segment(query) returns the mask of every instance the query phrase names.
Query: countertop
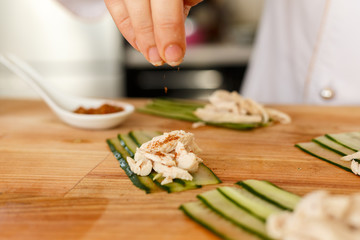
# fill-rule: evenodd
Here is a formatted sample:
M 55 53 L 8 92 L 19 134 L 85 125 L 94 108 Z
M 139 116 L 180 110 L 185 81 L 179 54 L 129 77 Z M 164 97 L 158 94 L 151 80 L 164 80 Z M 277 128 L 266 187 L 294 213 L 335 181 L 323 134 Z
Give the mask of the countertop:
M 178 208 L 184 202 L 195 200 L 196 194 L 215 188 L 215 185 L 180 193 L 165 193 L 147 194 L 133 186 L 108 148 L 106 139 L 131 130 L 153 130 L 168 131 L 180 129 L 194 133 L 197 143 L 203 151 L 200 156 L 222 181 L 222 186 L 231 186 L 234 182 L 247 179 L 261 179 L 268 180 L 289 191 L 302 195 L 317 189 L 325 189 L 335 193 L 347 193 L 360 192 L 360 178 L 339 168 L 306 154 L 293 146 L 295 143 L 309 141 L 314 137 L 328 133 L 359 131 L 360 107 L 280 106 L 272 106 L 289 114 L 293 120 L 292 124 L 271 126 L 248 131 L 239 131 L 205 126 L 193 130 L 191 123 L 138 113 L 134 113 L 124 124 L 111 130 L 93 131 L 73 128 L 62 123 L 43 102 L 36 100 L 13 100 L 1 99 L 0 105 L 0 239 L 168 239 L 216 239 L 218 238 L 186 217 Z M 137 106 L 144 105 L 147 99 L 121 99 Z

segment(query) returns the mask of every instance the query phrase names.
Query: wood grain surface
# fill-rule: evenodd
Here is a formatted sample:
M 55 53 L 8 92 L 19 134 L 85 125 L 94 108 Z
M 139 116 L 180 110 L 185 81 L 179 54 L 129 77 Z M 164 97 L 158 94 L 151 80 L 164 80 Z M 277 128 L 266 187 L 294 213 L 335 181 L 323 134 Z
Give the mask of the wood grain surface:
M 118 133 L 141 129 L 167 131 L 183 129 L 194 133 L 198 144 L 203 150 L 201 156 L 209 167 L 222 179 L 224 185 L 231 186 L 234 182 L 246 179 L 261 179 L 268 180 L 288 190 L 301 195 L 317 189 L 326 189 L 334 193 L 347 193 L 360 192 L 360 178 L 348 172 L 306 154 L 294 147 L 295 143 L 312 140 L 311 138 L 328 133 L 359 131 L 360 107 L 280 106 L 273 106 L 288 113 L 294 121 L 288 125 L 279 125 L 248 131 L 239 131 L 210 127 L 204 127 L 193 129 L 191 123 L 135 113 L 122 125 L 111 130 L 97 131 L 77 129 L 63 124 L 42 101 L 4 100 L 0 101 L 0 239 L 168 239 L 217 239 L 214 235 L 190 220 L 178 209 L 181 203 L 194 200 L 197 194 L 217 187 L 211 186 L 175 194 L 160 193 L 147 195 L 132 185 L 104 142 L 106 138 L 114 137 Z M 143 105 L 146 101 L 142 99 L 122 99 L 137 106 Z

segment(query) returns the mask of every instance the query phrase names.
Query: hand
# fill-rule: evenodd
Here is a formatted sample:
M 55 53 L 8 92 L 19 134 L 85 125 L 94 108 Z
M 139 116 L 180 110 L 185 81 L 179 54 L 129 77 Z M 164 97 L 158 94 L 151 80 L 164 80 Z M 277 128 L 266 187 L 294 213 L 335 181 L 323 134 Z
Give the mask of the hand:
M 165 62 L 172 66 L 177 66 L 182 62 L 186 49 L 186 45 L 184 21 L 192 7 L 203 0 L 104 0 L 110 13 L 112 16 L 118 28 L 126 40 L 136 49 L 142 53 L 149 62 L 156 66 L 163 65 Z

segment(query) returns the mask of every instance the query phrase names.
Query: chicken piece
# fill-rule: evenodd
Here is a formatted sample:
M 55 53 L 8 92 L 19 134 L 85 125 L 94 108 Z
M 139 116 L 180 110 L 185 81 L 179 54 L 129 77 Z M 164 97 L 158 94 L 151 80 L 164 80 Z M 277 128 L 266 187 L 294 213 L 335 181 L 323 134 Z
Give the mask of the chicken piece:
M 164 178 L 165 176 L 165 179 L 160 183 L 163 185 L 169 183 L 173 181 L 173 179 L 177 178 L 191 181 L 193 178 L 191 174 L 187 171 L 183 169 L 173 166 L 167 166 L 162 164 L 158 162 L 154 162 L 153 164 L 153 168 L 157 173 L 161 173 Z
M 269 114 L 270 120 L 271 118 L 274 122 L 278 122 L 282 124 L 286 124 L 291 123 L 291 119 L 290 116 L 282 112 L 275 109 L 270 108 L 267 108 L 265 109 L 268 114 Z
M 132 172 L 133 172 L 138 175 L 142 176 L 146 176 L 150 174 L 152 170 L 153 166 L 152 162 L 150 160 L 144 159 L 141 160 L 136 162 L 131 157 L 127 157 L 127 161 Z
M 195 144 L 194 139 L 194 135 L 191 133 L 186 133 L 185 131 L 181 130 L 176 130 L 178 131 L 173 131 L 169 133 L 164 133 L 163 135 L 155 137 L 150 141 L 143 144 L 140 148 L 148 152 L 156 152 L 169 153 L 175 150 L 178 141 L 183 143 L 185 145 L 189 145 L 188 147 L 193 150 L 196 153 L 202 150 Z
M 352 172 L 356 175 L 360 175 L 360 167 L 359 160 L 355 159 L 353 159 L 351 163 L 351 168 Z
M 201 127 L 206 126 L 205 122 L 199 121 L 200 122 L 195 122 L 192 124 L 192 128 L 197 128 Z
M 192 173 L 197 171 L 199 163 L 202 162 L 202 159 L 198 158 L 195 154 L 186 150 L 184 144 L 183 144 L 180 142 L 179 141 L 175 150 L 176 154 L 176 162 L 178 167 L 182 169 L 186 170 Z
M 351 168 L 352 172 L 356 175 L 360 175 L 360 151 L 357 152 L 343 157 L 342 156 L 341 160 L 346 161 L 352 161 L 351 164 Z
M 360 193 L 353 195 L 350 201 L 351 210 L 349 212 L 348 210 L 348 214 L 346 217 L 346 223 L 350 226 L 355 229 L 360 229 Z
M 204 121 L 210 122 L 223 123 L 227 123 L 225 122 L 232 123 L 260 123 L 262 120 L 261 116 L 257 115 L 237 115 L 232 113 L 224 112 L 209 111 L 206 109 L 202 108 L 198 108 L 194 113 L 195 115 Z
M 246 108 L 247 110 L 249 115 L 257 115 L 261 116 L 262 120 L 263 123 L 267 123 L 269 121 L 269 117 L 267 112 L 265 111 L 264 107 L 260 104 L 259 104 L 251 99 L 247 99 L 245 100 Z
M 209 98 L 210 103 L 205 105 L 203 108 L 199 108 L 194 111 L 194 114 L 202 120 L 207 122 L 226 123 L 268 123 L 271 119 L 277 122 L 283 123 L 287 123 L 291 122 L 290 117 L 284 113 L 281 112 L 274 109 L 268 109 L 251 99 L 244 98 L 238 93 L 234 91 L 230 93 L 230 92 L 223 90 L 218 90 L 213 93 Z
M 353 154 L 347 155 L 341 158 L 341 160 L 346 161 L 352 161 L 354 159 L 360 159 L 360 151 L 354 153 Z
M 148 152 L 140 148 L 139 150 L 138 148 L 135 154 L 135 160 L 136 162 L 145 159 L 151 160 L 155 162 L 159 162 L 165 165 L 171 166 L 175 166 L 176 164 L 175 160 L 174 159 L 174 154 L 170 154 L 159 152 Z
M 274 214 L 269 217 L 266 224 L 267 231 L 271 237 L 279 239 L 324 240 L 336 240 L 340 239 L 355 240 L 359 239 L 360 233 L 360 207 L 358 207 L 360 203 L 360 194 L 347 196 L 343 195 L 331 195 L 325 191 L 316 191 L 305 196 L 296 207 L 293 213 L 285 212 Z

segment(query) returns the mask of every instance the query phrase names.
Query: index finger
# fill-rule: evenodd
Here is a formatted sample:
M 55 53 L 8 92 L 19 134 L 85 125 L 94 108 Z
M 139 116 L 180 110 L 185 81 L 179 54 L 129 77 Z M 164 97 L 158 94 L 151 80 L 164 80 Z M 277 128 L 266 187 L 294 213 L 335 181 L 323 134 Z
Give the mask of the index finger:
M 184 22 L 184 4 L 183 0 L 151 0 L 151 7 L 154 29 L 155 39 L 158 50 L 161 57 L 163 59 L 171 66 L 175 66 L 179 65 L 182 61 L 185 53 L 186 47 L 185 29 Z

